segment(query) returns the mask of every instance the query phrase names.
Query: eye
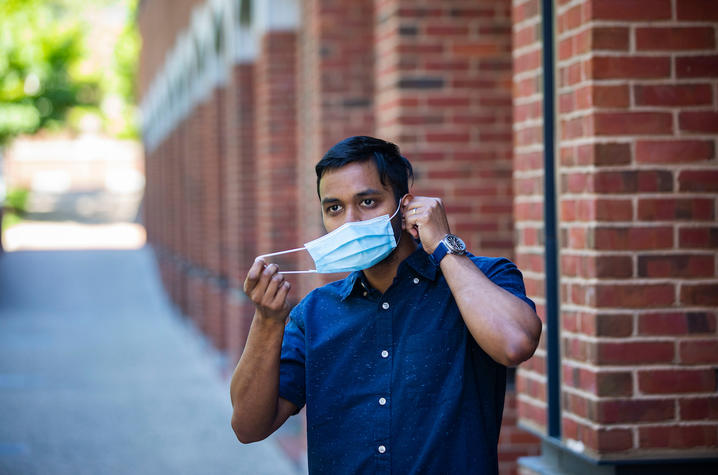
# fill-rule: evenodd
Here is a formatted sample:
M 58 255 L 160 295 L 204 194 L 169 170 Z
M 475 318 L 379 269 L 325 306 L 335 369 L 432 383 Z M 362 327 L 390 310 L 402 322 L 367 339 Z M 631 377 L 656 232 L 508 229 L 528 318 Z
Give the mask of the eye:
M 366 198 L 361 201 L 361 205 L 364 207 L 370 208 L 374 206 L 376 204 L 376 200 L 370 198 Z
M 332 215 L 336 214 L 341 210 L 341 206 L 337 204 L 333 204 L 335 205 L 331 205 L 326 208 L 326 213 Z

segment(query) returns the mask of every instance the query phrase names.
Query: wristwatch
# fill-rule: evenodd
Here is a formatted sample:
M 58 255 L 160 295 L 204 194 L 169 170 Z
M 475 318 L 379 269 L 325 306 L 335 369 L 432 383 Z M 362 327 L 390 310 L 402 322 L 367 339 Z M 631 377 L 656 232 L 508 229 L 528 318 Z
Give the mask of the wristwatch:
M 463 240 L 457 236 L 452 234 L 446 234 L 431 255 L 431 259 L 437 267 L 448 252 L 448 254 L 464 255 L 466 252 L 466 246 Z

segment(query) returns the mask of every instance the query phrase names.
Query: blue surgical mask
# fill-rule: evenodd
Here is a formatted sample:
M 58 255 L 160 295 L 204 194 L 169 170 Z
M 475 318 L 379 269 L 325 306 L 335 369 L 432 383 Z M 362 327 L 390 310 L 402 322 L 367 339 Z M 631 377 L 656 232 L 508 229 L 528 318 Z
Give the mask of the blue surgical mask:
M 399 211 L 400 205 L 392 216 L 384 215 L 367 220 L 361 221 L 348 222 L 331 232 L 319 238 L 304 244 L 304 247 L 257 256 L 261 258 L 307 250 L 314 261 L 316 269 L 300 271 L 285 271 L 281 273 L 332 273 L 347 272 L 367 269 L 381 261 L 395 249 L 397 245 L 391 221 Z

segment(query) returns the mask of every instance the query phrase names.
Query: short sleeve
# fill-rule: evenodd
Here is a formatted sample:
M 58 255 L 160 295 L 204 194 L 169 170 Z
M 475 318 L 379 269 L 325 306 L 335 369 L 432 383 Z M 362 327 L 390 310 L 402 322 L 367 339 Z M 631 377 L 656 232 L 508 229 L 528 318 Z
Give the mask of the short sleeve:
M 480 262 L 480 258 L 473 257 L 472 259 L 491 281 L 525 302 L 535 311 L 536 309 L 535 303 L 528 297 L 527 298 L 522 274 L 515 264 L 506 258 L 492 259 L 490 264 L 485 269 Z
M 304 332 L 298 323 L 298 316 L 301 304 L 294 308 L 290 316 L 290 320 L 285 329 L 281 352 L 280 367 L 279 396 L 295 404 L 299 410 L 305 405 L 306 399 L 305 370 L 305 343 Z

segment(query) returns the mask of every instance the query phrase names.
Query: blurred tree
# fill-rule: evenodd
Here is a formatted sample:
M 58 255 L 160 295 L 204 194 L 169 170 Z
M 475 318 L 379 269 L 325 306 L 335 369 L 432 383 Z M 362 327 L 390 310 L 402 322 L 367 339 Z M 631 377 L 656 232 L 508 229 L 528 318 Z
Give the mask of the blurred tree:
M 19 134 L 33 133 L 44 128 L 63 125 L 68 111 L 75 106 L 96 107 L 100 100 L 100 84 L 98 78 L 83 72 L 79 68 L 84 52 L 84 30 L 81 23 L 73 14 L 73 2 L 58 0 L 0 0 L 0 147 Z
M 136 81 L 137 65 L 140 48 L 140 37 L 137 26 L 137 14 L 138 0 L 121 0 L 120 3 L 124 4 L 126 15 L 124 26 L 116 41 L 111 66 L 106 72 L 102 82 L 102 90 L 104 95 L 103 110 L 107 123 L 107 127 L 114 135 L 125 138 L 135 138 L 139 136 L 135 103 L 136 103 Z M 112 122 L 118 125 L 113 126 Z

